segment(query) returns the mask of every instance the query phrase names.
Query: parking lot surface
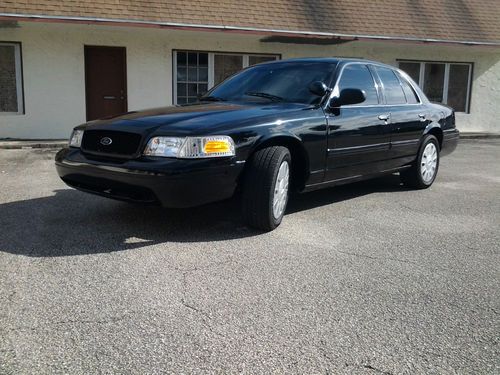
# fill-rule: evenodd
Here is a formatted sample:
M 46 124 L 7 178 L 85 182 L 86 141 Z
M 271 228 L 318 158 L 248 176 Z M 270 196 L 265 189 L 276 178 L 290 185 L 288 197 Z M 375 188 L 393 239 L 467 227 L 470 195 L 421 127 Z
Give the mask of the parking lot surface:
M 291 201 L 282 225 L 271 233 L 262 234 L 246 227 L 241 221 L 236 200 L 188 210 L 172 210 L 132 205 L 89 195 L 67 188 L 57 177 L 53 162 L 54 150 L 0 150 L 0 374 L 66 373 L 77 374 L 106 373 L 261 373 L 400 374 L 431 373 L 500 374 L 499 334 L 500 330 L 500 140 L 462 141 L 455 153 L 442 159 L 438 178 L 430 190 L 407 191 L 395 176 L 297 196 Z

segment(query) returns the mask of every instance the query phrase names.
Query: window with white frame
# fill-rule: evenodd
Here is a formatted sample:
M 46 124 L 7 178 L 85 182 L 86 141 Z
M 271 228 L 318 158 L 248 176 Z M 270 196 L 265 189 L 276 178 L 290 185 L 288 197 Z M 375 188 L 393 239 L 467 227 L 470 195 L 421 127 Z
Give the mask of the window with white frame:
M 20 43 L 0 42 L 0 114 L 23 114 L 24 112 L 22 84 L 21 55 L 21 48 Z
M 228 53 L 222 53 L 190 51 L 173 51 L 174 81 L 173 94 L 174 100 L 174 104 L 183 104 L 196 102 L 199 95 L 204 93 L 228 77 L 246 67 L 260 63 L 279 59 L 279 55 Z
M 438 62 L 406 61 L 399 61 L 399 68 L 403 70 L 416 82 L 431 101 L 440 102 L 448 105 L 458 112 L 469 112 L 469 108 L 472 76 L 472 63 Z

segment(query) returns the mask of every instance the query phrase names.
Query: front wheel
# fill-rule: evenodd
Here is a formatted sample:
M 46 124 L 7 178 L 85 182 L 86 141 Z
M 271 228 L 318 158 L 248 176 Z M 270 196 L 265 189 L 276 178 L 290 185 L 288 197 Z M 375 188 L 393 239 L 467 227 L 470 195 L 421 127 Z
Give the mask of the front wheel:
M 437 138 L 432 135 L 427 135 L 424 139 L 420 147 L 417 159 L 411 168 L 401 172 L 400 175 L 402 182 L 409 187 L 419 189 L 425 189 L 431 186 L 435 179 L 436 178 L 439 166 L 439 144 Z
M 291 156 L 289 151 L 286 147 L 278 146 L 273 146 L 257 151 L 250 159 L 245 172 L 243 184 L 242 201 L 243 215 L 248 224 L 253 227 L 266 231 L 270 231 L 276 228 L 281 222 L 288 202 L 291 166 Z

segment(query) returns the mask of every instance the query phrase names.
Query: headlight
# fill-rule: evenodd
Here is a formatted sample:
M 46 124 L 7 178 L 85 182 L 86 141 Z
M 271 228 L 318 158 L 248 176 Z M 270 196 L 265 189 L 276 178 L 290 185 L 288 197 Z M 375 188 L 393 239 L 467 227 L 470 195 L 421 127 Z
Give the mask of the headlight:
M 185 138 L 169 137 L 155 137 L 150 139 L 144 151 L 144 155 L 181 158 L 191 159 L 198 158 L 225 157 L 235 155 L 235 147 L 234 142 L 230 136 L 207 136 L 205 137 L 189 137 Z
M 82 140 L 84 132 L 83 130 L 73 130 L 69 142 L 69 146 L 71 147 L 75 147 L 79 148 L 81 145 Z
M 184 138 L 164 137 L 155 137 L 150 139 L 144 151 L 144 155 L 153 156 L 173 157 L 177 157 L 182 146 L 184 142 Z

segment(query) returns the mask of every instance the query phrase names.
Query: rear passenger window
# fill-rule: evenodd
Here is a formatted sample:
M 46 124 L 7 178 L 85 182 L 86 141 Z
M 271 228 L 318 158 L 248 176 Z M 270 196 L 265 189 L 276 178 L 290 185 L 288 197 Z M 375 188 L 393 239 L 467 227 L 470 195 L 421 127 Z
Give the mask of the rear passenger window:
M 384 91 L 387 103 L 387 104 L 391 105 L 402 104 L 406 104 L 406 98 L 402 87 L 399 80 L 392 69 L 375 66 L 374 68 L 378 74 L 381 80 L 384 87 Z
M 344 69 L 338 84 L 339 92 L 347 88 L 355 88 L 363 90 L 366 95 L 366 100 L 358 105 L 375 105 L 379 103 L 374 80 L 367 66 L 360 64 L 354 64 L 350 65 L 347 65 Z
M 408 104 L 417 104 L 420 102 L 418 97 L 415 91 L 408 81 L 402 75 L 398 73 L 399 78 Z

